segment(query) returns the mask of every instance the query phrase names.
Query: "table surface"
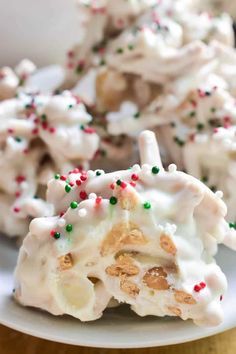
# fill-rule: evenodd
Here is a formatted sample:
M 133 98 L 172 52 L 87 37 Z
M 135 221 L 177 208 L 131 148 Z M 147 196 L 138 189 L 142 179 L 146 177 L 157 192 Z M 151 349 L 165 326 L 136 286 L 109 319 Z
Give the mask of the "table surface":
M 119 349 L 115 350 L 107 349 L 102 349 L 79 347 L 47 341 L 33 337 L 14 331 L 3 326 L 0 326 L 0 354 L 45 354 L 43 353 L 50 354 L 54 353 L 59 354 L 106 354 L 110 353 L 115 354 L 127 353 L 138 354 L 152 354 L 156 353 L 161 354 L 232 354 L 236 353 L 236 329 L 231 330 L 219 335 L 214 336 L 197 341 L 183 344 L 158 348 L 142 349 L 137 349 L 123 350 Z

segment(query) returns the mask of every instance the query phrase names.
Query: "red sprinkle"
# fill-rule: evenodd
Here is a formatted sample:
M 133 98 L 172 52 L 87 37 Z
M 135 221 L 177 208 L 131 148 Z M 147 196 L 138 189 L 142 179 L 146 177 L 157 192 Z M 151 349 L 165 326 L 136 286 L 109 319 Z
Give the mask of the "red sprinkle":
M 136 187 L 136 183 L 133 181 L 131 181 L 130 184 L 132 187 Z
M 88 134 L 92 134 L 96 132 L 94 128 L 88 127 L 87 127 L 83 129 L 84 132 Z
M 29 149 L 27 148 L 23 150 L 24 155 L 25 154 L 28 154 L 29 153 Z
M 95 201 L 98 206 L 102 201 L 102 197 L 100 196 L 98 197 L 97 197 Z
M 32 131 L 32 134 L 37 135 L 39 131 L 38 128 L 34 128 Z
M 68 184 L 72 187 L 75 185 L 73 184 L 75 183 L 71 182 Z
M 79 195 L 82 200 L 83 200 L 87 199 L 87 193 L 85 191 L 81 191 Z
M 115 184 L 113 182 L 111 185 L 110 183 L 110 187 L 113 191 L 115 187 Z
M 20 208 L 19 207 L 15 207 L 14 206 L 13 211 L 16 213 L 20 212 Z
M 9 134 L 13 134 L 14 133 L 14 129 L 10 128 L 7 130 Z
M 15 179 L 18 184 L 19 184 L 25 181 L 26 180 L 25 176 L 21 175 L 20 175 L 15 178 L 17 179 Z
M 85 175 L 81 175 L 80 179 L 82 180 L 80 181 L 84 181 L 83 182 L 87 180 L 87 176 Z
M 137 174 L 133 174 L 132 173 L 131 178 L 133 181 L 138 181 L 139 180 L 139 176 Z
M 42 127 L 44 130 L 48 129 L 48 123 L 46 122 L 42 122 Z
M 77 179 L 79 180 L 76 180 L 76 184 L 77 186 L 81 186 L 82 183 L 81 180 Z
M 18 191 L 15 193 L 15 197 L 18 198 L 20 197 L 21 193 L 22 192 Z
M 128 186 L 127 185 L 123 180 L 120 185 L 121 188 L 124 189 Z
M 223 299 L 223 295 L 220 296 L 220 301 L 224 300 Z
M 200 282 L 201 289 L 204 289 L 206 287 L 206 283 L 204 282 Z
M 55 232 L 56 234 L 56 229 L 55 231 L 54 229 L 50 231 L 50 236 L 54 237 Z
M 61 175 L 63 176 L 60 176 L 60 180 L 65 181 L 66 181 L 67 177 L 65 175 Z
M 59 215 L 60 217 L 64 216 L 65 212 L 60 212 Z
M 71 51 L 68 51 L 67 55 L 69 58 L 73 58 L 74 56 L 74 51 L 70 50 Z
M 53 132 L 54 134 L 56 130 L 55 127 L 50 127 L 49 130 L 49 132 L 53 134 Z
M 196 292 L 200 292 L 201 290 L 201 286 L 199 285 L 195 285 L 194 288 L 195 293 Z

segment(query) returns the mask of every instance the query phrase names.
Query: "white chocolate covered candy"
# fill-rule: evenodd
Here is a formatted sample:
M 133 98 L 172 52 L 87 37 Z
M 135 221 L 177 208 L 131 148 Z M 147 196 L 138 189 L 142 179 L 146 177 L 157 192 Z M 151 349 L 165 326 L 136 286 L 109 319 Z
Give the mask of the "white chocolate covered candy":
M 204 184 L 192 177 L 176 170 L 176 166 L 171 164 L 166 172 L 162 166 L 156 141 L 153 133 L 146 131 L 141 134 L 139 142 L 141 159 L 141 165 L 135 165 L 130 169 L 106 174 L 101 170 L 82 172 L 74 170 L 64 177 L 59 175 L 48 184 L 47 200 L 55 206 L 56 215 L 52 217 L 34 219 L 31 223 L 29 233 L 26 237 L 21 248 L 15 274 L 15 299 L 23 305 L 37 307 L 56 315 L 69 314 L 83 321 L 91 321 L 100 317 L 112 298 L 116 299 L 119 303 L 127 303 L 137 315 L 177 316 L 183 319 L 192 319 L 197 325 L 214 326 L 219 324 L 223 317 L 220 301 L 227 287 L 225 276 L 215 262 L 213 257 L 216 252 L 218 243 L 230 243 L 235 249 L 236 243 L 236 233 L 230 229 L 225 219 L 226 208 L 219 195 L 212 192 Z

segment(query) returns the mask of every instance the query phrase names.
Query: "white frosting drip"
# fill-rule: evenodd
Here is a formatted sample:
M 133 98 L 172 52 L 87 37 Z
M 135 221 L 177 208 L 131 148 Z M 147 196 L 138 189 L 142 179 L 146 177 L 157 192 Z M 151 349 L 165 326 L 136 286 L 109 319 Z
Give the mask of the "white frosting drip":
M 136 165 L 131 169 L 107 174 L 99 172 L 94 174 L 74 173 L 67 175 L 68 181 L 75 183 L 69 193 L 65 193 L 66 182 L 59 179 L 51 180 L 48 186 L 48 201 L 52 203 L 58 212 L 66 212 L 61 216 L 66 223 L 66 227 L 59 225 L 60 216 L 36 219 L 31 222 L 30 231 L 22 245 L 15 273 L 16 285 L 15 297 L 22 305 L 38 307 L 50 312 L 55 315 L 69 314 L 83 321 L 95 320 L 100 317 L 112 298 L 130 304 L 133 311 L 142 316 L 151 314 L 157 316 L 174 315 L 186 319 L 191 318 L 196 324 L 210 326 L 219 324 L 222 319 L 222 310 L 220 304 L 220 297 L 226 291 L 226 278 L 213 259 L 218 243 L 230 242 L 235 248 L 236 240 L 236 232 L 230 230 L 225 220 L 226 208 L 223 202 L 202 183 L 190 176 L 178 171 L 173 166 L 168 173 L 162 168 L 154 133 L 144 131 L 139 138 L 142 167 Z M 94 192 L 99 198 L 86 198 Z

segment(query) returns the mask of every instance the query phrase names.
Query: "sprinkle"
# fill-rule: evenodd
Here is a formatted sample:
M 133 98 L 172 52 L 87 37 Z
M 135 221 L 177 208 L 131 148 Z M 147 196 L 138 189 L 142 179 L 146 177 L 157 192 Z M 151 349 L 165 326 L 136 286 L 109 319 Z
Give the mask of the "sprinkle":
M 160 170 L 157 166 L 152 167 L 152 170 L 151 170 L 153 174 L 158 174 Z
M 151 208 L 151 204 L 149 202 L 145 202 L 143 205 L 144 209 L 150 209 Z
M 220 301 L 224 300 L 223 299 L 223 295 L 220 296 Z
M 87 193 L 85 191 L 81 191 L 79 195 L 82 200 L 85 200 L 87 197 Z
M 78 207 L 78 203 L 76 201 L 72 201 L 70 204 L 70 206 L 72 209 L 76 209 Z
M 41 123 L 43 130 L 47 130 L 48 128 L 48 123 L 46 122 L 42 122 L 42 125 Z
M 200 292 L 202 290 L 206 287 L 206 283 L 204 282 L 200 282 L 200 283 L 195 285 L 194 287 L 194 291 L 196 292 Z
M 58 232 L 55 232 L 53 236 L 55 239 L 59 239 L 61 236 L 62 235 Z
M 74 185 L 74 183 L 73 182 L 69 182 L 69 184 L 72 188 Z
M 175 136 L 174 138 L 173 138 L 177 145 L 181 146 L 180 147 L 184 146 L 185 142 L 179 138 Z
M 66 231 L 68 232 L 72 232 L 73 228 L 73 225 L 71 224 L 67 224 L 66 227 Z
M 201 289 L 200 285 L 195 285 L 194 288 L 195 293 L 196 292 L 200 292 Z
M 140 117 L 140 112 L 137 112 L 132 116 L 137 119 L 138 118 Z
M 235 229 L 236 231 L 236 223 L 230 222 L 229 225 L 229 227 Z
M 204 124 L 202 123 L 198 123 L 196 126 L 197 130 L 201 131 L 202 130 L 204 129 Z
M 15 207 L 14 206 L 13 211 L 16 213 L 20 212 L 20 208 L 19 207 Z
M 37 135 L 39 131 L 39 129 L 38 128 L 34 128 L 33 130 L 32 128 L 32 133 L 33 135 Z
M 84 133 L 91 134 L 95 133 L 96 132 L 94 128 L 88 127 L 87 127 L 83 129 Z
M 21 193 L 22 192 L 18 191 L 15 193 L 15 196 L 16 198 L 20 197 Z
M 136 187 L 136 183 L 133 181 L 131 181 L 130 184 L 132 187 Z
M 20 175 L 16 177 L 16 182 L 19 184 L 25 181 L 26 180 L 25 176 L 21 175 Z
M 133 174 L 132 173 L 131 178 L 133 181 L 138 181 L 139 180 L 139 176 L 137 174 Z
M 100 196 L 95 199 L 95 203 L 98 205 L 101 204 L 102 200 L 102 197 Z
M 203 183 L 207 183 L 208 181 L 208 177 L 207 176 L 203 176 L 201 180 Z
M 85 217 L 87 215 L 87 211 L 84 207 L 82 210 L 81 208 L 78 212 L 78 215 L 81 217 Z
M 121 48 L 118 48 L 116 51 L 117 54 L 121 54 L 125 51 Z
M 123 180 L 120 185 L 121 188 L 124 189 L 128 186 L 127 185 Z
M 113 196 L 110 198 L 110 204 L 113 205 L 117 204 L 117 198 Z
M 56 130 L 55 127 L 51 127 L 50 126 L 49 131 L 51 134 L 55 133 Z
M 121 185 L 122 181 L 120 179 L 116 181 L 116 183 L 119 187 Z
M 223 192 L 221 191 L 216 191 L 215 195 L 219 198 L 222 199 L 223 197 Z
M 76 180 L 76 184 L 77 186 L 81 186 L 82 183 L 81 180 L 77 179 L 79 180 Z
M 42 114 L 41 116 L 41 120 L 44 121 L 48 120 L 47 119 L 47 115 L 46 114 Z
M 11 128 L 7 129 L 7 130 L 9 134 L 13 134 L 14 133 L 14 129 Z
M 191 118 L 195 116 L 196 116 L 196 112 L 195 111 L 191 111 L 189 114 L 189 115 Z
M 96 171 L 96 176 L 100 176 L 102 173 L 100 171 Z
M 54 178 L 57 180 L 60 179 L 60 174 L 55 174 Z
M 65 190 L 68 194 L 71 190 L 71 187 L 68 185 L 65 186 Z
M 83 182 L 87 180 L 87 176 L 86 175 L 82 175 L 80 178 L 82 182 L 83 180 Z
M 14 138 L 16 142 L 21 142 L 23 140 L 19 137 L 16 137 Z
M 110 187 L 113 191 L 115 187 L 115 183 L 111 183 L 110 186 Z
M 171 173 L 172 173 L 176 172 L 177 168 L 178 167 L 174 164 L 170 164 L 168 167 L 168 171 Z
M 60 176 L 60 180 L 65 181 L 66 181 L 67 177 L 65 175 L 61 175 L 63 176 Z
M 134 49 L 134 45 L 130 44 L 129 43 L 128 48 L 129 50 L 133 50 Z

